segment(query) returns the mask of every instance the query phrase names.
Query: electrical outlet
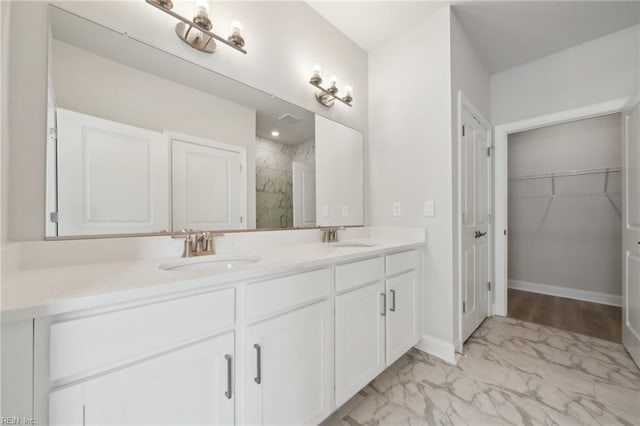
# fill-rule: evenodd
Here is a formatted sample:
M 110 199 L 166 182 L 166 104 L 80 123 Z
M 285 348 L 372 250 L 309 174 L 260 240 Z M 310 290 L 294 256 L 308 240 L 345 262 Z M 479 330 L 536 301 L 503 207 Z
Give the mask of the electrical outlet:
M 400 203 L 396 202 L 394 202 L 393 205 L 393 216 L 401 216 L 401 208 Z
M 322 213 L 324 218 L 328 218 L 329 216 L 329 206 L 324 205 L 322 209 Z
M 433 200 L 428 200 L 424 202 L 424 216 L 427 217 L 434 217 L 435 215 L 435 201 Z
M 342 216 L 344 217 L 348 217 L 349 215 L 349 206 L 347 205 L 343 205 L 342 208 Z

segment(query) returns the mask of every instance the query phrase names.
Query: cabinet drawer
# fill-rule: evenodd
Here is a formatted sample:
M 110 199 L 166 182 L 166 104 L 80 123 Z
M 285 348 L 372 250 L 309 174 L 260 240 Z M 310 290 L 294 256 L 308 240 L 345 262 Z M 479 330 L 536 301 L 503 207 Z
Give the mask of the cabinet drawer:
M 403 252 L 386 256 L 386 272 L 387 276 L 393 275 L 415 269 L 418 269 L 419 264 L 418 259 L 418 255 L 416 250 L 410 250 L 412 251 Z
M 50 328 L 50 379 L 55 380 L 94 369 L 152 354 L 166 347 L 206 335 L 221 329 L 233 326 L 235 318 L 234 307 L 235 298 L 234 289 L 227 289 L 213 292 L 87 317 L 52 324 Z
M 384 279 L 384 260 L 381 256 L 377 258 L 369 259 L 336 266 L 336 270 L 335 274 L 336 280 L 336 291 L 341 291 L 364 284 Z
M 246 295 L 246 311 L 248 319 L 256 318 L 281 311 L 294 306 L 323 297 L 328 297 L 331 283 L 329 268 L 279 278 L 260 282 L 247 286 Z

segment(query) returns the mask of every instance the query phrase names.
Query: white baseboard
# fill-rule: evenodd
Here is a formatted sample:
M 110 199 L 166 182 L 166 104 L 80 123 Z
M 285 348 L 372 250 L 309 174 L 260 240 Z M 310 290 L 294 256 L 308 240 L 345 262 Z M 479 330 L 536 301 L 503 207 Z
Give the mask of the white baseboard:
M 561 297 L 608 305 L 615 306 L 622 306 L 622 296 L 605 293 L 582 290 L 571 288 L 560 287 L 544 284 L 530 282 L 519 280 L 509 280 L 508 283 L 509 288 L 521 290 L 536 293 Z
M 419 350 L 439 358 L 450 364 L 456 365 L 454 344 L 424 334 L 415 346 Z

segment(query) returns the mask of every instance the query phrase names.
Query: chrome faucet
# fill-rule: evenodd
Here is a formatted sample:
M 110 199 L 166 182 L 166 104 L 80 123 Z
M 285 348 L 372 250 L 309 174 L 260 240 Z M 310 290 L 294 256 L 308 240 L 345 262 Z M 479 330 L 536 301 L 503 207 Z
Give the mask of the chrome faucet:
M 338 230 L 345 230 L 344 226 L 340 226 L 342 227 L 337 227 L 321 228 L 322 234 L 322 241 L 325 243 L 338 242 L 339 240 Z
M 171 238 L 184 238 L 184 245 L 182 257 L 189 257 L 211 255 L 215 255 L 214 244 L 214 237 L 222 235 L 223 234 L 214 234 L 208 231 L 205 232 L 182 229 L 179 236 L 174 236 Z

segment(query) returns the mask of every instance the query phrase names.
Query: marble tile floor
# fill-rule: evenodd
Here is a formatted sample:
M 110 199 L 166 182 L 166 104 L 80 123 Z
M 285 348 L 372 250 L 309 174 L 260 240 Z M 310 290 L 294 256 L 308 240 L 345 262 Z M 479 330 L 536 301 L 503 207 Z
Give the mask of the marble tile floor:
M 495 317 L 487 319 L 465 344 L 465 355 L 458 358 L 457 367 L 414 349 L 402 357 L 347 403 L 324 424 L 335 425 L 500 425 L 504 424 L 525 425 L 640 425 L 640 371 L 620 344 L 510 318 Z

